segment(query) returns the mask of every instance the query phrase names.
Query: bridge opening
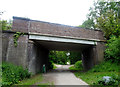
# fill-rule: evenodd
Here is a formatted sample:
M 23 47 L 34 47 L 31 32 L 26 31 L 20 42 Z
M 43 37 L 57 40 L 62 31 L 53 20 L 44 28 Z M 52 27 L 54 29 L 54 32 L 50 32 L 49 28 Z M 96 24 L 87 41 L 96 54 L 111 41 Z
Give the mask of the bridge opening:
M 93 53 L 94 49 L 94 45 L 75 43 L 63 42 L 52 41 L 40 40 L 35 40 L 31 39 L 33 40 L 29 41 L 29 50 L 31 50 L 29 54 L 29 60 L 30 58 L 29 65 L 29 69 L 30 71 L 35 73 L 36 72 L 43 71 L 41 70 L 43 65 L 44 64 L 45 64 L 47 69 L 51 68 L 50 65 L 51 67 L 50 62 L 50 58 L 51 58 L 53 59 L 51 61 L 55 62 L 56 63 L 58 62 L 60 65 L 60 61 L 55 61 L 55 58 L 52 58 L 55 57 L 55 55 L 52 55 L 52 57 L 51 56 L 51 53 L 60 52 L 62 53 L 63 51 L 63 55 L 61 55 L 61 57 L 64 56 L 66 57 L 66 59 L 63 59 L 63 63 L 61 60 L 61 65 L 62 63 L 65 64 L 69 61 L 69 62 L 71 61 L 72 65 L 73 64 L 71 59 L 70 58 L 67 60 L 68 57 L 67 57 L 67 53 L 79 53 L 79 55 L 78 60 L 82 60 L 83 62 L 83 66 L 85 70 L 87 70 L 94 66 L 95 65 L 94 52 Z M 74 57 L 73 60 L 75 60 Z M 75 63 L 77 60 L 74 62 Z

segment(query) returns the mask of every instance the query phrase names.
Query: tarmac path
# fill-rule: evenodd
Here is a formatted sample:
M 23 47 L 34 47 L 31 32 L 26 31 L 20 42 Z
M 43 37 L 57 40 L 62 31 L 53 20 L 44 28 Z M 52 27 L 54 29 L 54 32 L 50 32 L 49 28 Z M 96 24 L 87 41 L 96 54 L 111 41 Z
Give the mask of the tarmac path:
M 51 83 L 51 85 L 58 85 L 56 86 L 65 85 L 63 86 L 67 85 L 65 86 L 70 85 L 68 86 L 72 85 L 72 86 L 73 87 L 73 85 L 75 85 L 78 87 L 89 87 L 88 84 L 83 81 L 75 76 L 72 72 L 71 73 L 69 69 L 70 65 L 56 65 L 57 67 L 57 69 L 55 69 L 44 74 L 43 75 L 44 78 L 42 82 L 39 83 L 43 83 L 43 84 L 47 82 L 47 83 Z

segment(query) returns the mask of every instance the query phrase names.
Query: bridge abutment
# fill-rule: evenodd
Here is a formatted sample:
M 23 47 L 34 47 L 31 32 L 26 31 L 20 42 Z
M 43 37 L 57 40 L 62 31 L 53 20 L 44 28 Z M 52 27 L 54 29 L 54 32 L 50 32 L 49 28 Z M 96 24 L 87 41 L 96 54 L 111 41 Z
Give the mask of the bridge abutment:
M 15 47 L 14 43 L 14 39 L 13 35 L 15 34 L 10 34 L 9 36 L 8 47 L 6 51 L 6 59 L 5 60 L 12 63 L 17 65 L 21 65 L 25 68 L 27 68 L 28 64 L 28 60 L 27 62 L 28 58 L 27 56 L 28 56 L 27 52 L 28 54 L 28 49 L 27 51 L 28 45 L 28 35 L 24 35 L 20 36 L 18 40 L 17 41 L 17 46 Z
M 5 61 L 10 62 L 14 64 L 19 66 L 23 66 L 23 67 L 28 69 L 28 70 L 34 74 L 35 74 L 39 72 L 43 72 L 42 71 L 43 64 L 45 64 L 47 68 L 48 62 L 49 50 L 46 49 L 38 43 L 31 40 L 29 40 L 28 35 L 22 35 L 18 38 L 17 42 L 17 46 L 15 46 L 14 41 L 14 33 L 12 33 L 6 32 L 8 33 L 3 33 L 2 36 L 2 61 Z
M 44 63 L 47 67 L 47 62 L 49 53 L 50 52 L 39 44 L 33 41 L 29 41 L 28 46 L 28 70 L 34 74 L 39 73 L 37 72 L 42 72 L 42 69 Z
M 99 43 L 98 41 L 96 46 L 92 46 L 82 51 L 82 58 L 83 66 L 85 70 L 89 70 L 91 68 L 95 65 L 100 63 L 100 62 L 104 61 L 104 43 L 100 42 Z

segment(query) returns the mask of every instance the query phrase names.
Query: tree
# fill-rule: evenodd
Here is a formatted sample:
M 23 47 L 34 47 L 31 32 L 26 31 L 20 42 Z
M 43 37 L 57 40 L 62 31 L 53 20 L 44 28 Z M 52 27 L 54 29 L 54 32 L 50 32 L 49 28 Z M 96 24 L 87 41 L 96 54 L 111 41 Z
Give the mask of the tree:
M 10 21 L 8 23 L 7 20 L 0 20 L 0 25 L 1 23 L 2 30 L 7 30 L 11 29 L 12 25 L 12 20 L 8 20 Z
M 75 64 L 77 61 L 81 60 L 81 52 L 72 52 L 74 51 L 70 52 L 70 54 L 69 59 L 71 64 Z
M 107 47 L 105 51 L 106 54 L 105 57 L 106 60 L 112 60 L 114 62 L 118 62 L 119 64 L 120 60 L 120 35 L 118 38 L 115 36 L 111 36 L 111 38 L 107 41 L 108 43 L 106 45 Z
M 58 64 L 67 64 L 68 61 L 66 53 L 68 52 L 65 51 L 51 51 L 49 56 L 51 61 Z
M 87 28 L 94 29 L 94 24 L 93 19 L 88 18 L 88 19 L 83 22 L 83 24 L 78 26 L 78 27 Z
M 118 18 L 118 5 L 120 2 L 110 2 L 110 0 L 102 2 L 100 1 L 94 2 L 94 6 L 90 8 L 89 12 L 90 10 L 90 13 L 88 15 L 88 19 L 81 25 L 84 26 L 84 24 L 87 29 L 87 27 L 95 29 L 99 29 L 103 31 L 106 39 L 109 39 L 111 35 L 114 35 L 119 36 L 120 34 L 120 26 Z M 89 27 L 90 22 L 91 24 Z

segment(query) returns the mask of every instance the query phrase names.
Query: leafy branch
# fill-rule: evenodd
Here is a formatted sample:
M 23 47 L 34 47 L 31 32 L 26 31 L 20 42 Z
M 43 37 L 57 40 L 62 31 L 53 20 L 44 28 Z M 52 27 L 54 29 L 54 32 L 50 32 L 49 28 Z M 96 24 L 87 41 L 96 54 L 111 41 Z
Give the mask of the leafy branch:
M 18 32 L 17 32 L 13 35 L 14 39 L 13 39 L 15 47 L 17 47 L 18 43 L 19 42 L 17 42 L 19 37 L 22 35 L 24 35 L 24 33 Z

